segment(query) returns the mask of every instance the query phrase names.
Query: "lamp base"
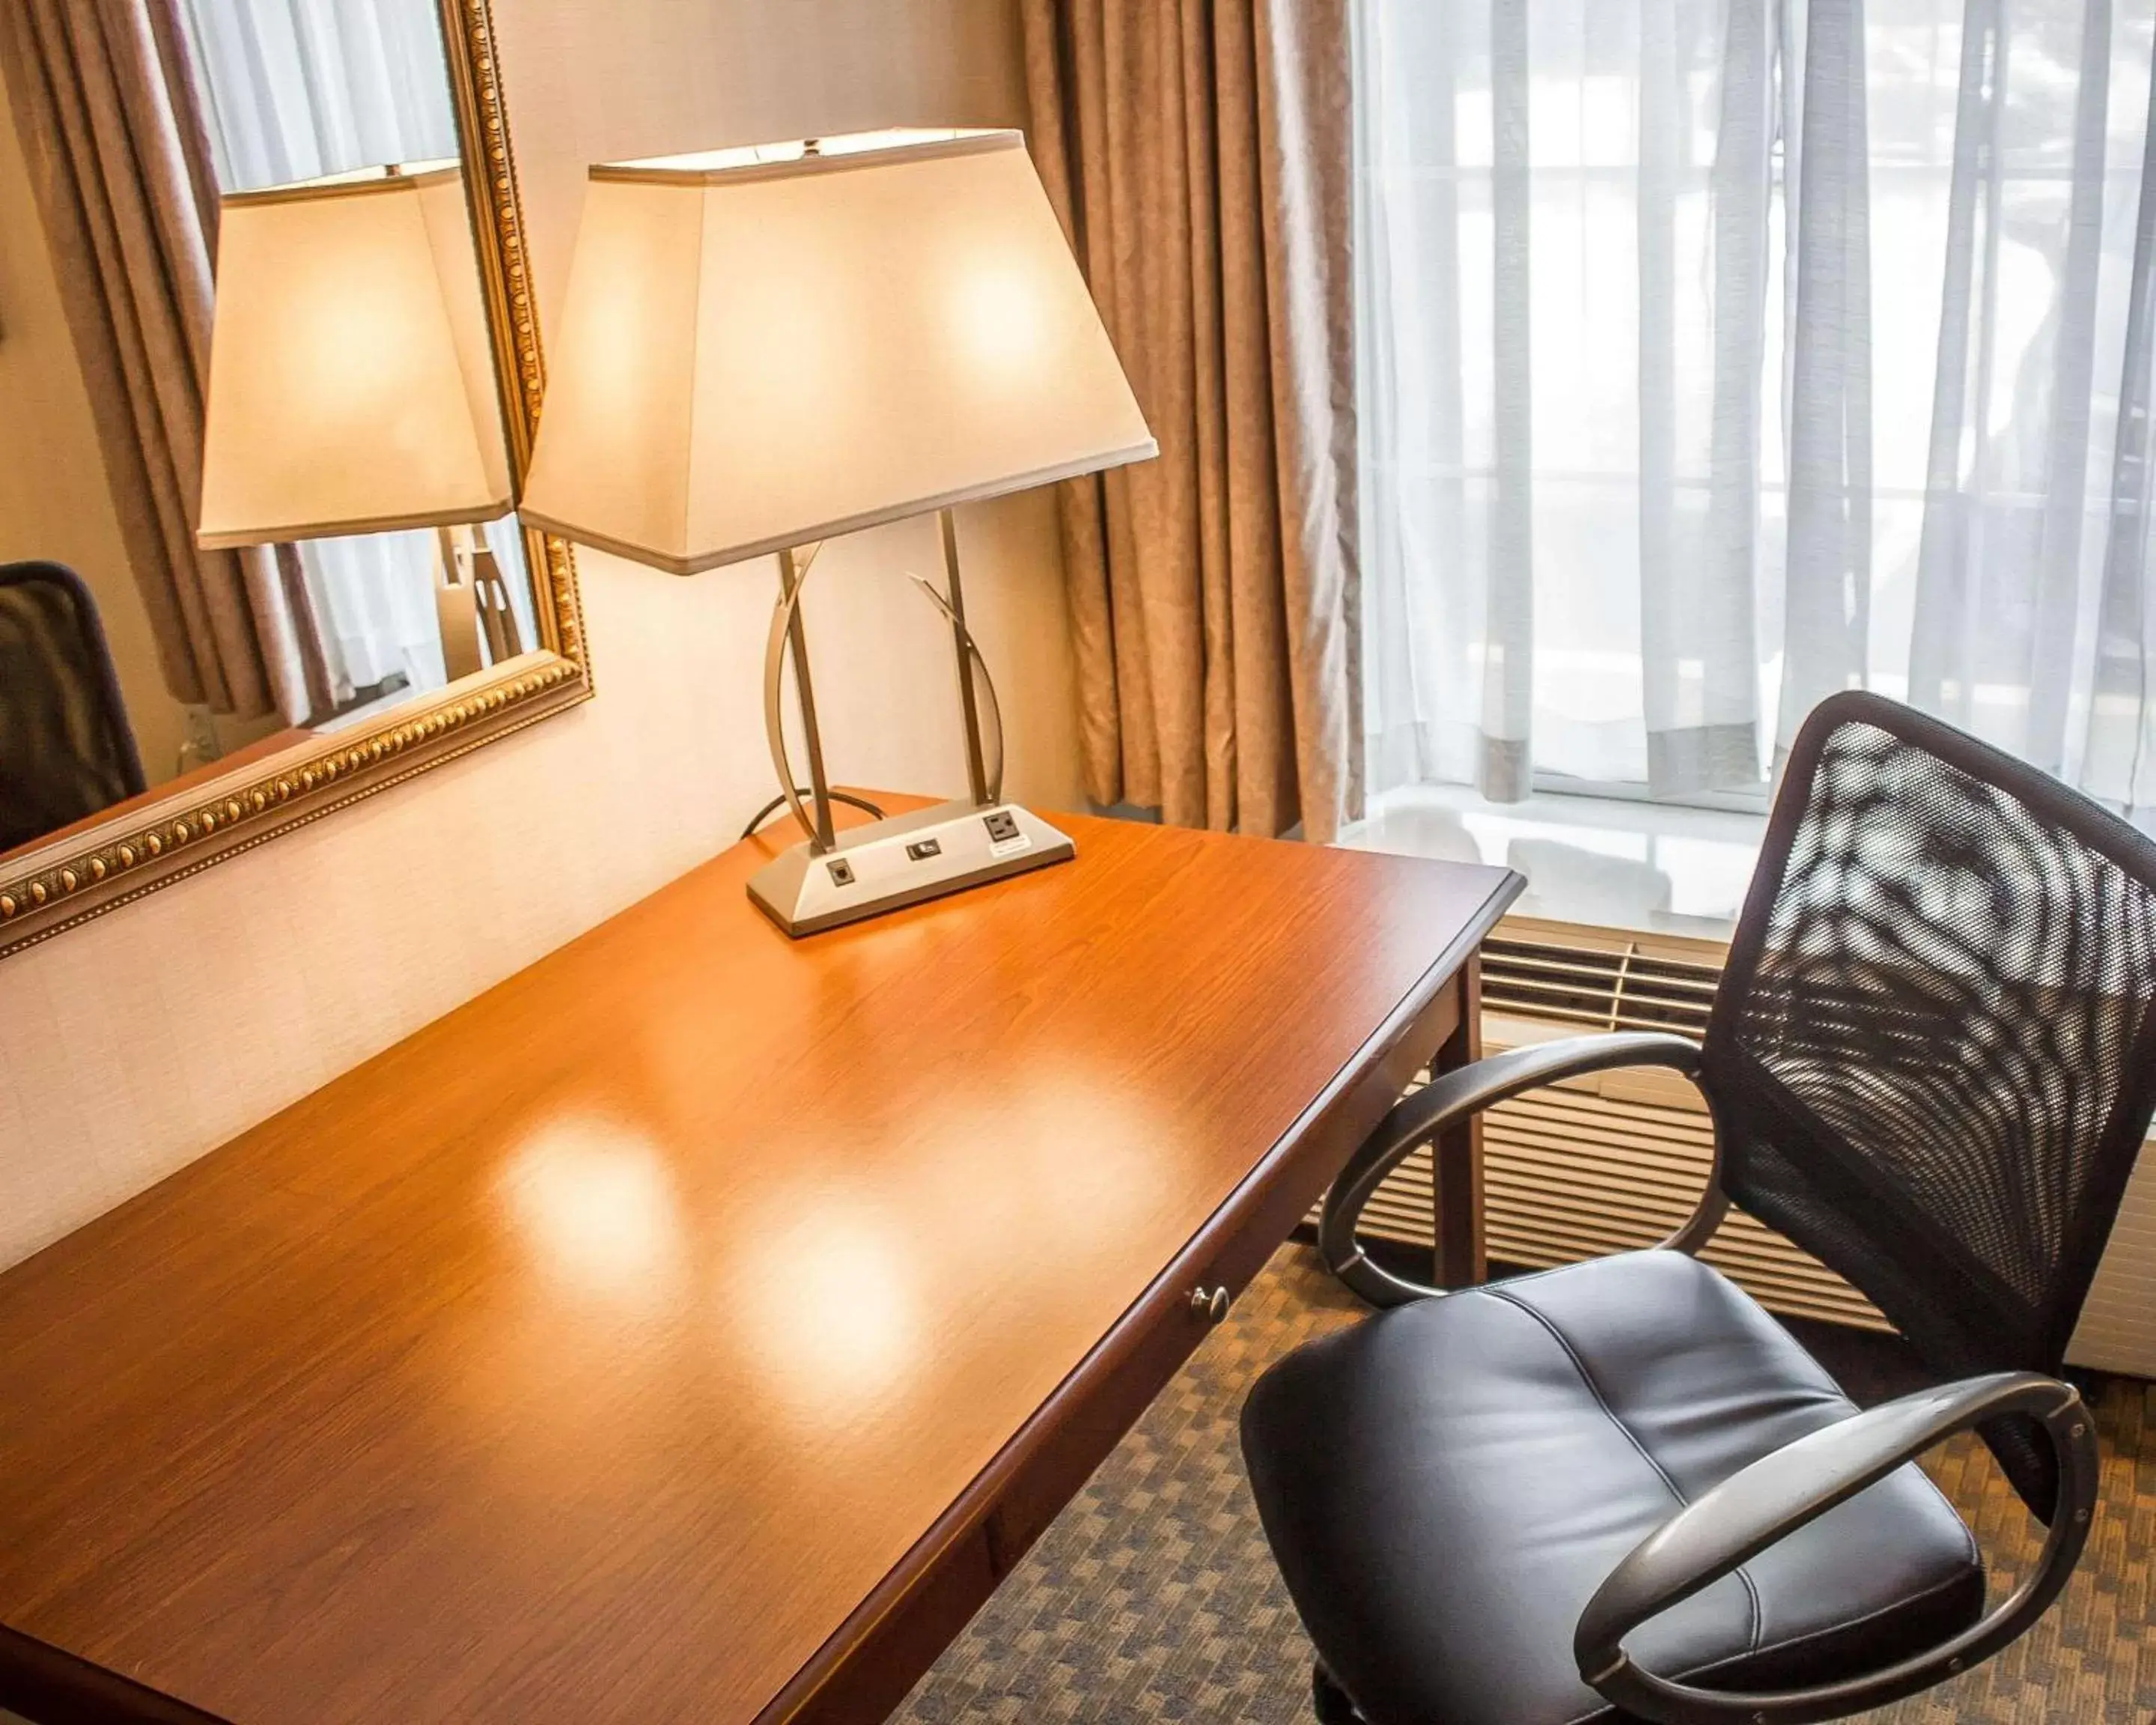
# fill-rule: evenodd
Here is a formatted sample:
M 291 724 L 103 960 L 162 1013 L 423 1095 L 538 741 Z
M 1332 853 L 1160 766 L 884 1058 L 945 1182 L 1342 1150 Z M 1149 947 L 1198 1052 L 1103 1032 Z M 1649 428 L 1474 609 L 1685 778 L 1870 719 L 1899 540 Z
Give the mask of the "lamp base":
M 832 850 L 812 856 L 807 840 L 795 845 L 760 870 L 747 884 L 751 898 L 787 935 L 803 937 L 1075 857 L 1074 841 L 1038 816 L 1016 804 L 956 801 L 843 830 Z

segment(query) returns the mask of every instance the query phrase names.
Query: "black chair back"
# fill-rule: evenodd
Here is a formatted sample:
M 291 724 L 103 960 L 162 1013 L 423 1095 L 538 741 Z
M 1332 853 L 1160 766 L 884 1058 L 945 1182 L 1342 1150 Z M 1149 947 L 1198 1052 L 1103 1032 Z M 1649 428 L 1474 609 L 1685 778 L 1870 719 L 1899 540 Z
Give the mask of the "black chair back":
M 0 565 L 0 850 L 23 845 L 145 789 L 144 776 L 95 601 L 74 572 L 54 562 L 30 562 Z
M 2156 1101 L 2156 845 L 2045 773 L 1894 702 L 1855 692 L 1830 698 L 1811 715 L 1793 750 L 1705 1037 L 1701 1078 L 1717 1114 L 1726 1193 L 1860 1287 L 1943 1377 L 2014 1368 L 2058 1372 Z M 2050 1445 L 2027 1422 L 1984 1430 L 2013 1485 L 2038 1515 L 2049 1517 L 2056 1484 Z

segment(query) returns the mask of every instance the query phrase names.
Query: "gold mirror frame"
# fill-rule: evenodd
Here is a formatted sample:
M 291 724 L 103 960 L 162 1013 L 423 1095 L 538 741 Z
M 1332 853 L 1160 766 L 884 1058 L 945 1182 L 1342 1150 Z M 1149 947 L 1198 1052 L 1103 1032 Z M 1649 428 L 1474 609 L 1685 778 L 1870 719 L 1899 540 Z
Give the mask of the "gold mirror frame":
M 267 763 L 254 762 L 64 839 L 31 846 L 14 865 L 0 865 L 0 957 L 39 942 L 582 701 L 593 693 L 569 542 L 528 531 L 526 542 L 541 649 L 409 702 L 377 722 L 295 747 Z M 448 69 L 513 459 L 520 476 L 527 464 L 545 379 L 490 0 L 439 0 Z

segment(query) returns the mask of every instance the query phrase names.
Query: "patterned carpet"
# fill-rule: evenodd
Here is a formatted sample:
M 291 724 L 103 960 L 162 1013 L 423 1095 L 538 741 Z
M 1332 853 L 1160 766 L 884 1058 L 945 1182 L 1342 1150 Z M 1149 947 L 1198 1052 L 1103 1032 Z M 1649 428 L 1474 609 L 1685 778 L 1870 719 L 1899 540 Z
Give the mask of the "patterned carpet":
M 1298 1725 L 1307 1719 L 1309 1649 L 1265 1548 L 1241 1470 L 1235 1425 L 1245 1388 L 1269 1362 L 1306 1337 L 1355 1320 L 1361 1310 L 1301 1246 L 1286 1247 L 1237 1303 L 1233 1312 L 895 1716 L 907 1725 L 958 1725 L 958 1722 L 1177 1721 L 1199 1725 Z M 1898 1725 L 2128 1725 L 2156 1717 L 2156 1387 L 2121 1379 L 2106 1385 L 2098 1408 L 2106 1463 L 2098 1526 L 2069 1591 L 2028 1636 L 1963 1679 L 1865 1718 Z M 1934 1475 L 1976 1527 L 1990 1562 L 1996 1599 L 2039 1548 L 2028 1520 L 1979 1443 L 1964 1438 L 1939 1452 Z

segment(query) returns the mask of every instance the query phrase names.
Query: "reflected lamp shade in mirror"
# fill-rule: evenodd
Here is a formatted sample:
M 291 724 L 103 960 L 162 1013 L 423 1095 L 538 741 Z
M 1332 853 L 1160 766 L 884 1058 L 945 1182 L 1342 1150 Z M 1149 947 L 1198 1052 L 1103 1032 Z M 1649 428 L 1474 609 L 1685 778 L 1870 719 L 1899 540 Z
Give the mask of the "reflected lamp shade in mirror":
M 894 131 L 593 167 L 560 328 L 550 346 L 548 391 L 521 506 L 526 521 L 680 575 L 1152 455 L 1155 445 L 1019 132 Z
M 480 521 L 502 516 L 513 506 L 511 465 L 468 203 L 457 163 L 379 168 L 224 198 L 221 214 L 198 542 L 205 548 Z

